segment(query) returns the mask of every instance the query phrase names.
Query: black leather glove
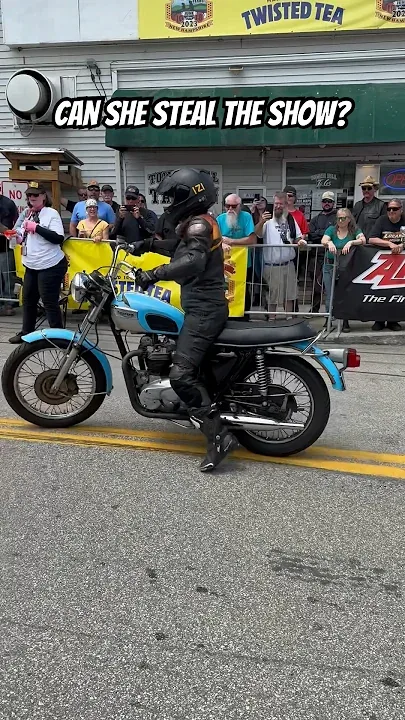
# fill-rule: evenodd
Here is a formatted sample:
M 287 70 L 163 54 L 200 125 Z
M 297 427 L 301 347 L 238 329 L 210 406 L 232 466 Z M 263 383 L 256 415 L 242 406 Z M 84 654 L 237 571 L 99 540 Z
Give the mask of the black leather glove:
M 135 280 L 137 284 L 142 290 L 146 290 L 157 281 L 157 278 L 154 270 L 144 271 L 138 269 L 135 274 Z
M 141 241 L 137 241 L 128 245 L 127 246 L 127 252 L 132 255 L 137 256 L 141 255 L 146 252 L 147 252 L 147 248 L 145 247 L 145 243 L 142 239 Z

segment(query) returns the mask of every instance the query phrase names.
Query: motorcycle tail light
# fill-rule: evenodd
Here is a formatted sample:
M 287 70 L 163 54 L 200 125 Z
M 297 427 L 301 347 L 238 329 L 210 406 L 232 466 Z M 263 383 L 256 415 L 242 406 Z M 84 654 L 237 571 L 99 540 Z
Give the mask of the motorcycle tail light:
M 347 360 L 346 358 L 348 368 L 356 368 L 360 366 L 361 361 L 361 357 L 354 348 L 349 348 L 347 351 Z

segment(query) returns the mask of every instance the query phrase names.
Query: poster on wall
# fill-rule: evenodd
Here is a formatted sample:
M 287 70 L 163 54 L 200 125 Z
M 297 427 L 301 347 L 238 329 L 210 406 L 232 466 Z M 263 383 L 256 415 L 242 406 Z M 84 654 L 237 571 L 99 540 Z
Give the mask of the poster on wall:
M 153 165 L 144 167 L 144 183 L 146 200 L 148 208 L 153 211 L 159 216 L 163 213 L 166 206 L 170 203 L 170 199 L 157 195 L 157 189 L 162 180 L 174 170 L 178 168 L 178 165 Z M 203 169 L 208 170 L 218 190 L 218 203 L 210 209 L 217 214 L 222 212 L 222 166 L 209 166 Z

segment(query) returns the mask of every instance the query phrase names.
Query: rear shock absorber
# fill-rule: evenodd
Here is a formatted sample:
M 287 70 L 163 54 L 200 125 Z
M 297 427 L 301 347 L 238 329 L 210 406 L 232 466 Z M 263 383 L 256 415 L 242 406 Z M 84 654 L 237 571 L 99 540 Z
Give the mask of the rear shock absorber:
M 265 362 L 265 356 L 262 350 L 256 350 L 256 366 L 258 377 L 258 385 L 259 391 L 263 398 L 267 398 L 268 388 L 268 383 L 267 370 Z M 263 400 L 263 406 L 267 405 L 267 400 Z

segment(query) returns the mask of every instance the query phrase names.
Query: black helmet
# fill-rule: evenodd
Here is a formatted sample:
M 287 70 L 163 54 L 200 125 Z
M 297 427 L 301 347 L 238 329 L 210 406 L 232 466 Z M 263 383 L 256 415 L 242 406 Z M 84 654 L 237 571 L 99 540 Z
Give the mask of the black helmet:
M 169 197 L 172 201 L 165 212 L 176 224 L 194 213 L 196 214 L 205 213 L 217 200 L 217 190 L 211 177 L 207 170 L 199 170 L 194 168 L 184 167 L 173 171 L 161 182 L 156 191 L 158 195 Z

